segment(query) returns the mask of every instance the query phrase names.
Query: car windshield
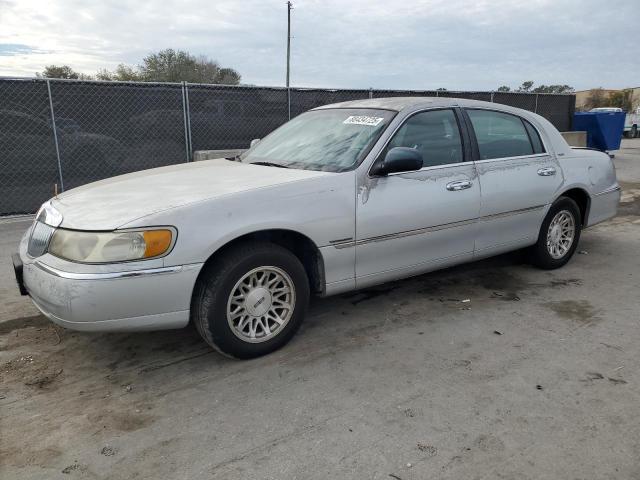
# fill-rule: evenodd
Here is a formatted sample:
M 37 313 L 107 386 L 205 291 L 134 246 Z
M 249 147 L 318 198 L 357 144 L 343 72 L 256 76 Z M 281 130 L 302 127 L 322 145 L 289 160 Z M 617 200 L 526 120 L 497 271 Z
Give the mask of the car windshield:
M 241 156 L 241 161 L 245 163 L 259 163 L 292 168 L 338 172 L 348 170 L 360 163 L 394 116 L 395 112 L 376 109 L 348 109 L 336 108 L 310 111 L 300 115 L 278 128 Z

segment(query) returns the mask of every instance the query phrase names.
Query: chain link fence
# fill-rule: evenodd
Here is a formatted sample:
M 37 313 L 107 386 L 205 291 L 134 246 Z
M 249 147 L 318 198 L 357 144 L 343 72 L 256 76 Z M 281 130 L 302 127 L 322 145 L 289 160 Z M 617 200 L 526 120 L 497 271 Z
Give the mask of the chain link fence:
M 475 99 L 505 104 L 536 112 L 547 118 L 561 131 L 570 129 L 575 106 L 575 95 L 567 95 L 478 92 L 377 90 L 291 89 L 289 105 L 286 88 L 189 84 L 108 82 L 35 79 L 0 79 L 0 177 L 3 181 L 0 199 L 0 215 L 34 213 L 44 201 L 59 192 L 94 181 L 138 170 L 190 161 L 195 150 L 246 149 L 252 139 L 265 136 L 292 117 L 317 106 L 349 100 L 398 96 L 439 96 Z

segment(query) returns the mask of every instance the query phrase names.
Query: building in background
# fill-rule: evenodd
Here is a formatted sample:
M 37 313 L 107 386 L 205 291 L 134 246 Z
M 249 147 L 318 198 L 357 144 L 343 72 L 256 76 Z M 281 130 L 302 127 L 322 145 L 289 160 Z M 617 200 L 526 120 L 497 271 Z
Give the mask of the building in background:
M 584 111 L 600 107 L 616 107 L 621 108 L 628 112 L 633 111 L 640 107 L 640 87 L 621 89 L 621 90 L 597 88 L 575 92 L 576 98 L 576 110 L 580 111 Z

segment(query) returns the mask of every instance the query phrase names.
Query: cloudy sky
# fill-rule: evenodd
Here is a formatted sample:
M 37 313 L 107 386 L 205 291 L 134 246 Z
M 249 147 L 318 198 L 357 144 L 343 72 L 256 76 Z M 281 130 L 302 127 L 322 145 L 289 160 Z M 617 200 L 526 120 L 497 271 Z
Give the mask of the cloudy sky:
M 443 87 L 453 90 L 490 90 L 504 84 L 516 86 L 526 79 L 545 84 L 569 84 L 580 90 L 599 86 L 616 88 L 640 86 L 640 62 L 638 58 L 640 6 L 636 0 L 473 0 L 294 0 L 292 19 L 292 86 L 310 87 L 429 89 Z M 164 0 L 160 2 L 121 0 L 0 0 L 0 76 L 32 76 L 48 64 L 68 64 L 78 71 L 93 74 L 98 68 L 113 68 L 119 63 L 137 64 L 148 53 L 169 47 L 212 58 L 241 72 L 244 84 L 283 85 L 285 77 L 286 9 L 285 0 Z

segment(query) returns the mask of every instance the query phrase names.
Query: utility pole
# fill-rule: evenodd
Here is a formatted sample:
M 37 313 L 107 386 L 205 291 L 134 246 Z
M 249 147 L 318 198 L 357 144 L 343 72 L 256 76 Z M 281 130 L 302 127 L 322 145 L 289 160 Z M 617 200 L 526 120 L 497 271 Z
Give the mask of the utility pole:
M 291 32 L 291 10 L 293 9 L 293 5 L 291 1 L 287 1 L 287 47 L 286 76 L 287 101 L 288 105 L 288 118 L 291 119 L 291 105 L 290 82 L 290 54 Z

